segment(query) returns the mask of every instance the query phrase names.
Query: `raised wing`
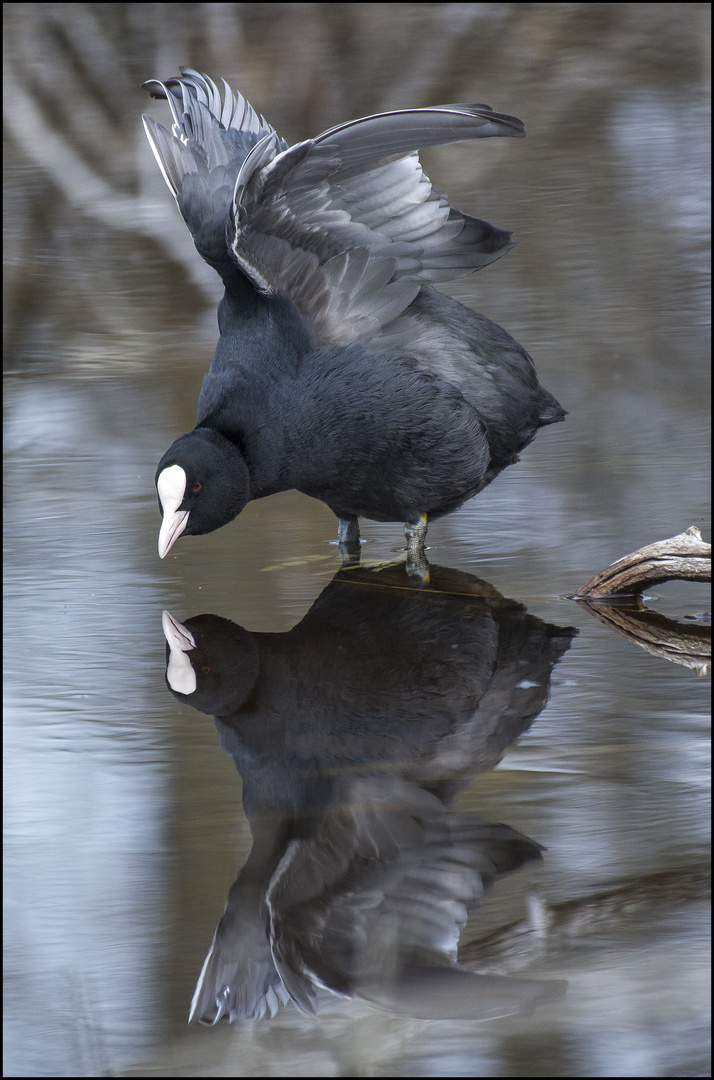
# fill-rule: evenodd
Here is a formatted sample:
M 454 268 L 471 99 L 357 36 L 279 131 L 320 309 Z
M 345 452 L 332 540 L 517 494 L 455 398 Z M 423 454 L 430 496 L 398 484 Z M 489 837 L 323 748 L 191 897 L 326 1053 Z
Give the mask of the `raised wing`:
M 250 151 L 268 134 L 274 137 L 275 154 L 287 148 L 288 144 L 276 136 L 273 129 L 239 93 L 234 93 L 223 80 L 223 94 L 211 79 L 189 68 L 181 68 L 182 76 L 165 81 L 151 80 L 142 85 L 154 97 L 168 100 L 173 121 L 171 132 L 148 116 L 143 117 L 145 131 L 158 165 L 192 235 L 199 253 L 227 281 L 235 274 L 235 267 L 227 254 L 226 231 L 237 174 Z
M 443 193 L 433 188 L 418 160 L 417 147 L 483 136 L 524 134 L 520 120 L 495 113 L 486 106 L 461 105 L 386 113 L 345 124 L 276 155 L 270 153 L 273 137 L 267 136 L 244 162 L 237 180 L 233 208 L 235 230 L 230 249 L 238 265 L 262 292 L 286 294 L 315 323 L 320 341 L 343 343 L 371 335 L 403 312 L 424 284 L 462 276 L 495 260 L 513 246 L 510 233 L 452 209 Z
M 510 233 L 455 210 L 424 174 L 416 152 L 419 147 L 496 135 L 523 136 L 523 123 L 483 105 L 460 104 L 383 113 L 339 125 L 312 139 L 289 148 L 242 98 L 225 85 L 223 97 L 213 82 L 187 68 L 179 79 L 145 84 L 152 94 L 167 97 L 175 120 L 171 134 L 146 116 L 143 121 L 157 161 L 191 231 L 200 254 L 229 282 L 231 275 L 228 255 L 260 292 L 288 297 L 315 324 L 320 342 L 343 343 L 375 333 L 405 310 L 424 284 L 468 274 L 498 258 L 513 246 Z

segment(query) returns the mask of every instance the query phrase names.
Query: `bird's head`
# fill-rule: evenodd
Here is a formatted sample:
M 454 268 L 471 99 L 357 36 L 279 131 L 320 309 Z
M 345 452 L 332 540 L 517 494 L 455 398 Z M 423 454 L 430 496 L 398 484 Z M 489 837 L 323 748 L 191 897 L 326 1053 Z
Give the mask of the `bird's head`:
M 163 519 L 159 537 L 159 556 L 163 559 L 180 535 L 196 535 L 211 532 L 230 522 L 240 513 L 250 499 L 250 484 L 248 470 L 242 455 L 235 445 L 219 433 L 209 428 L 197 428 L 177 439 L 162 458 L 156 473 L 156 486 Z

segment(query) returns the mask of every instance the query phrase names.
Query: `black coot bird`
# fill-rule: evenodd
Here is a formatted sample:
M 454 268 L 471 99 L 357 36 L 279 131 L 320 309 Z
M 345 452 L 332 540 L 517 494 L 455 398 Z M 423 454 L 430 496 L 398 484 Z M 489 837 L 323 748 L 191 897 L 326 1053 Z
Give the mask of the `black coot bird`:
M 346 123 L 290 148 L 241 96 L 189 68 L 179 77 L 144 84 L 152 96 L 168 100 L 174 121 L 171 133 L 148 117 L 143 120 L 154 155 L 202 256 L 219 274 L 226 290 L 218 308 L 220 339 L 199 397 L 196 427 L 176 440 L 160 461 L 155 479 L 163 517 L 158 549 L 162 559 L 181 534 L 207 534 L 234 519 L 250 500 L 293 488 L 324 501 L 339 518 L 339 541 L 354 546 L 359 538 L 358 518 L 405 522 L 411 558 L 422 559 L 427 521 L 458 508 L 516 460 L 539 427 L 563 419 L 564 409 L 538 382 L 531 357 L 501 327 L 435 290 L 431 283 L 461 277 L 497 259 L 513 246 L 510 233 L 455 210 L 421 170 L 416 150 L 421 147 L 487 136 L 523 136 L 522 122 L 481 104 L 460 104 L 389 112 Z

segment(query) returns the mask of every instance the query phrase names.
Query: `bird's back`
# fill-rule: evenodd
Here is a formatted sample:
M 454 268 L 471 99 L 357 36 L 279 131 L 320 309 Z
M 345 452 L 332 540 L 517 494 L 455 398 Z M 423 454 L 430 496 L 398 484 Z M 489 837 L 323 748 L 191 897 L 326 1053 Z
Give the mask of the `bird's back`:
M 539 428 L 562 420 L 567 414 L 557 400 L 539 383 L 533 361 L 525 349 L 499 325 L 434 288 L 424 286 L 401 318 L 385 329 L 379 340 L 380 344 L 398 346 L 414 357 L 419 365 L 458 389 L 478 413 L 486 430 L 491 461 L 486 483 L 517 458 L 519 453 L 531 442 Z

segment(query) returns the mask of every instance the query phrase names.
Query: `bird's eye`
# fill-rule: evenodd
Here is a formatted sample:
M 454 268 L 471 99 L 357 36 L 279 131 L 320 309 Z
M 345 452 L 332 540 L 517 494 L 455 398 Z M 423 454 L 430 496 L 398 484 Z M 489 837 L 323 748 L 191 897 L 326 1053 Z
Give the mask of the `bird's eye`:
M 198 482 L 194 483 L 193 488 L 192 487 L 193 492 L 198 492 L 201 488 L 202 487 L 201 482 L 197 481 Z
M 211 672 L 211 670 L 210 666 L 204 665 L 201 670 L 202 670 L 202 673 L 207 674 Z

